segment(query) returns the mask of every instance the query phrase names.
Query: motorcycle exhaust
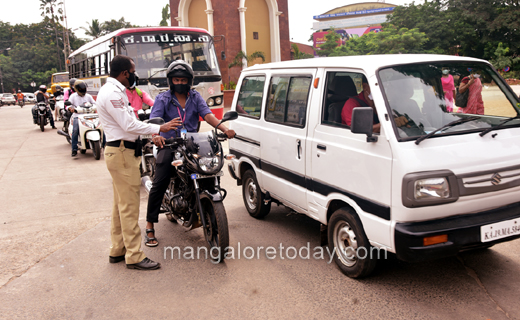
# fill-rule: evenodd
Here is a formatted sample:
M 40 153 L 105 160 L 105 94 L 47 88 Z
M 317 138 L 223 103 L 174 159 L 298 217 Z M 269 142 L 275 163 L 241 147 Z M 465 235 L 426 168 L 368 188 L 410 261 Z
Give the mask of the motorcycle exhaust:
M 65 131 L 59 130 L 58 129 L 57 134 L 70 138 L 70 135 L 69 134 L 64 132 Z
M 152 187 L 152 183 L 153 183 L 149 176 L 143 176 L 141 179 L 142 184 L 145 188 L 146 192 L 149 194 Z

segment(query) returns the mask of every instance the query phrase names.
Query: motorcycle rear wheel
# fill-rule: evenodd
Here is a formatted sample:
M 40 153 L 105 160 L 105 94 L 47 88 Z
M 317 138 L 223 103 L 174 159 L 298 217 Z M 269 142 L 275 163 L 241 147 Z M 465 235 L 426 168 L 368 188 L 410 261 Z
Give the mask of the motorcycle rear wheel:
M 208 244 L 210 252 L 210 256 L 220 263 L 224 261 L 226 252 L 227 252 L 229 245 L 229 235 L 227 218 L 224 206 L 222 202 L 214 202 L 208 195 L 203 193 L 200 198 L 203 213 L 206 219 L 206 226 L 203 230 L 204 236 Z M 218 258 L 216 255 L 218 252 Z
M 43 133 L 44 131 L 45 123 L 45 119 L 44 115 L 40 115 L 40 128 Z

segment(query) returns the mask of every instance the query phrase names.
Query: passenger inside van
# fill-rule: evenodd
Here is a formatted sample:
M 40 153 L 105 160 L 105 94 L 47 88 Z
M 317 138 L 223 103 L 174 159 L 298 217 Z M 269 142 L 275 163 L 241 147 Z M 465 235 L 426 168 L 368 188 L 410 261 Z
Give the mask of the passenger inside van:
M 364 75 L 362 78 L 362 85 L 363 89 L 358 95 L 347 100 L 343 106 L 341 114 L 342 124 L 351 125 L 352 115 L 353 109 L 357 107 L 363 107 L 370 106 L 374 111 L 373 132 L 378 133 L 380 132 L 380 124 L 374 105 L 371 94 L 370 87 L 367 80 Z

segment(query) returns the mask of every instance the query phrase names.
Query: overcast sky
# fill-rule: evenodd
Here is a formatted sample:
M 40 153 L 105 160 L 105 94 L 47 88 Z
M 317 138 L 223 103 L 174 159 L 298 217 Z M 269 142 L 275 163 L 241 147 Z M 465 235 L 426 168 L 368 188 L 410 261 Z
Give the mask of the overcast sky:
M 63 0 L 66 8 L 68 27 L 73 30 L 80 27 L 87 27 L 87 23 L 96 18 L 101 22 L 113 19 L 118 20 L 122 17 L 133 24 L 143 26 L 149 25 L 154 26 L 158 25 L 161 19 L 161 9 L 170 2 L 166 0 L 90 0 L 86 1 L 72 0 Z M 313 16 L 319 15 L 332 9 L 351 4 L 365 2 L 361 0 L 327 0 L 323 1 L 309 0 L 289 0 L 289 20 L 291 41 L 303 43 L 307 43 L 312 31 Z M 7 22 L 13 25 L 20 23 L 28 24 L 40 22 L 42 19 L 39 7 L 40 0 L 2 0 L 2 7 L 0 11 L 0 21 Z M 404 5 L 412 2 L 412 0 L 388 0 L 385 2 L 397 5 Z M 79 29 L 74 31 L 77 36 L 88 38 L 84 34 L 83 30 Z M 416 3 L 423 3 L 423 0 L 417 0 Z

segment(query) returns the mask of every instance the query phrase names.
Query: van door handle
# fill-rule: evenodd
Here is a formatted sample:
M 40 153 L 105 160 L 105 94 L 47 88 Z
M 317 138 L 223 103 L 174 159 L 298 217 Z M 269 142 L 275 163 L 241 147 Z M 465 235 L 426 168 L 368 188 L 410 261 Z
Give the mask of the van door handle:
M 326 151 L 326 146 L 325 145 L 317 144 L 317 148 L 321 150 Z
M 298 159 L 302 158 L 300 157 L 301 141 L 300 139 L 297 139 L 297 155 Z

